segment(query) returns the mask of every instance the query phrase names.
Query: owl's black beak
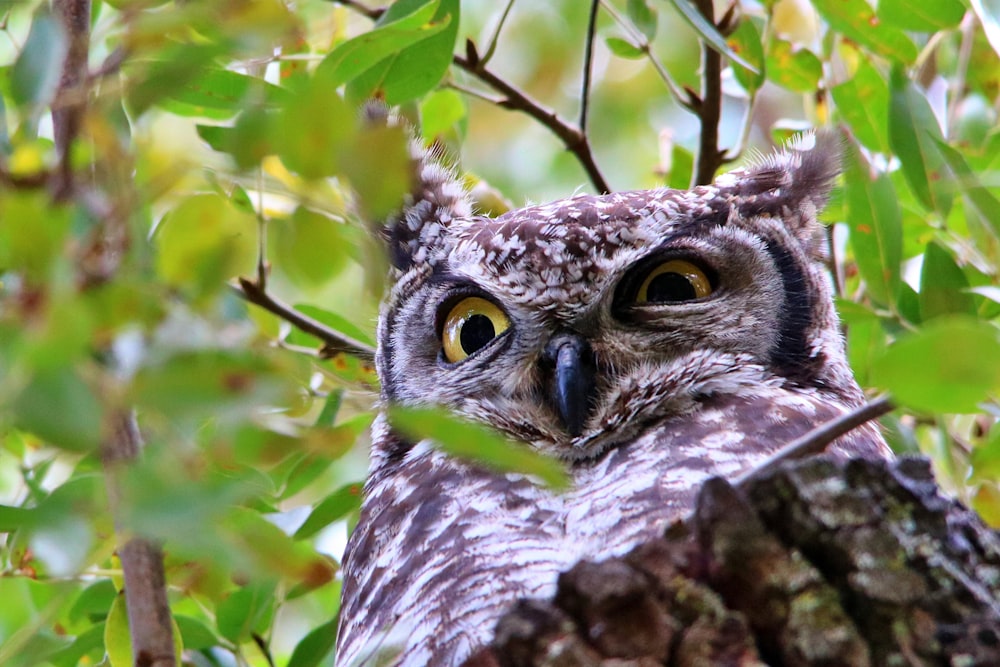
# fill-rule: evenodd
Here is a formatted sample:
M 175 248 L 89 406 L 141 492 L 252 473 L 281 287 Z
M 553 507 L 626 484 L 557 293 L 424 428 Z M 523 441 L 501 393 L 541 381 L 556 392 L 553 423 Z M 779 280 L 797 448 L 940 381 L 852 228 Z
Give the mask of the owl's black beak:
M 550 399 L 568 433 L 574 437 L 580 435 L 591 407 L 596 381 L 596 364 L 592 350 L 589 344 L 577 334 L 569 333 L 558 333 L 550 340 L 543 351 L 543 361 L 552 371 L 549 388 Z

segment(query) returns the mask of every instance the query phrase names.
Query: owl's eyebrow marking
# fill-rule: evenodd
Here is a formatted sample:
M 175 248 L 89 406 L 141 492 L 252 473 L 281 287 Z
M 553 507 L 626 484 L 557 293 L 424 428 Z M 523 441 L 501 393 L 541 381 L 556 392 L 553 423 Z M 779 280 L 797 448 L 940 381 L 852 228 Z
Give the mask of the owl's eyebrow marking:
M 786 247 L 766 237 L 762 237 L 766 250 L 772 259 L 781 279 L 785 298 L 780 314 L 779 338 L 772 351 L 771 362 L 777 373 L 798 384 L 809 387 L 817 382 L 819 371 L 825 363 L 824 355 L 811 356 L 807 334 L 812 325 L 814 303 L 803 269 Z

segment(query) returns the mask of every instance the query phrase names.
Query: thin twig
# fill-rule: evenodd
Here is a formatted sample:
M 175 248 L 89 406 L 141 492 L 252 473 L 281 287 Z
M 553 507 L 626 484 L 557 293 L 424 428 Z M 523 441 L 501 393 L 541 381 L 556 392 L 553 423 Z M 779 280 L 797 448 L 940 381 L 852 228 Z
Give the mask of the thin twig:
M 174 647 L 171 614 L 167 597 L 162 551 L 158 544 L 146 539 L 133 537 L 119 547 L 118 554 L 122 564 L 129 626 L 133 650 L 133 664 L 148 667 L 174 667 L 177 663 Z M 108 483 L 107 490 L 112 511 L 116 518 L 116 529 L 122 531 L 122 526 L 118 525 L 122 471 L 138 457 L 141 447 L 141 437 L 131 411 L 119 411 L 110 416 L 107 437 L 102 449 L 102 457 Z
M 302 331 L 323 341 L 323 355 L 329 357 L 341 352 L 368 362 L 373 362 L 375 351 L 371 346 L 353 339 L 328 327 L 320 322 L 298 311 L 267 293 L 263 288 L 253 281 L 245 278 L 238 278 L 238 285 L 232 286 L 235 293 L 242 298 L 280 317 Z
M 628 33 L 633 45 L 644 53 L 646 57 L 677 102 L 692 112 L 695 112 L 693 99 L 674 79 L 660 59 L 656 57 L 652 50 L 649 40 L 639 31 L 609 2 L 601 0 L 602 7 L 623 30 Z
M 581 103 L 579 125 L 581 132 L 586 135 L 593 64 L 593 51 L 598 11 L 600 0 L 591 0 L 591 5 L 588 23 L 584 55 L 583 77 L 581 95 Z
M 84 86 L 88 77 L 87 57 L 89 52 L 91 0 L 53 0 L 52 4 L 54 12 L 61 22 L 68 40 L 68 47 L 52 112 L 54 136 L 59 162 L 59 167 L 54 185 L 54 195 L 56 199 L 66 199 L 73 190 L 72 158 L 72 146 L 79 133 L 86 108 L 86 93 Z
M 752 480 L 760 477 L 772 471 L 785 462 L 820 453 L 831 443 L 839 437 L 872 420 L 877 419 L 893 410 L 894 406 L 887 396 L 881 396 L 849 412 L 822 424 L 778 450 L 758 465 L 735 478 L 732 482 L 733 487 L 742 487 Z
M 722 163 L 723 153 L 718 149 L 719 125 L 721 117 L 722 91 L 722 56 L 707 42 L 702 45 L 702 89 L 696 108 L 701 127 L 697 160 L 692 180 L 692 186 L 712 183 L 716 172 Z M 715 24 L 713 0 L 697 0 L 696 7 L 709 23 Z
M 456 55 L 453 60 L 456 65 L 479 79 L 504 96 L 498 105 L 504 108 L 521 111 L 533 118 L 548 129 L 560 139 L 564 145 L 577 159 L 583 167 L 595 189 L 600 193 L 610 193 L 610 188 L 596 163 L 586 136 L 579 128 L 561 119 L 555 111 L 545 107 L 527 94 L 494 73 L 480 63 L 473 64 L 468 58 Z

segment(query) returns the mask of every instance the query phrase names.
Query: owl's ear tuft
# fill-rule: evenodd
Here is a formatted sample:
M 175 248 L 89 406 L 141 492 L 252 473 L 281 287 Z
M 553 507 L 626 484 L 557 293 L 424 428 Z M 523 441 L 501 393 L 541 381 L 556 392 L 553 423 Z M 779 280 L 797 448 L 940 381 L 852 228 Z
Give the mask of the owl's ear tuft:
M 840 171 L 843 141 L 840 135 L 831 131 L 802 134 L 782 150 L 759 160 L 745 169 L 737 181 L 737 206 L 742 217 L 768 216 L 781 218 L 785 226 L 811 256 L 820 257 L 825 254 L 822 231 L 817 219 L 818 212 L 826 205 L 835 180 Z
M 383 219 L 371 221 L 377 233 L 386 244 L 389 260 L 395 268 L 404 271 L 419 263 L 432 262 L 443 241 L 445 230 L 454 219 L 471 216 L 472 208 L 467 190 L 455 172 L 449 165 L 439 149 L 425 146 L 421 139 L 398 114 L 379 101 L 369 101 L 362 111 L 364 122 L 369 128 L 388 127 L 403 127 L 409 136 L 408 144 L 410 187 L 399 207 Z

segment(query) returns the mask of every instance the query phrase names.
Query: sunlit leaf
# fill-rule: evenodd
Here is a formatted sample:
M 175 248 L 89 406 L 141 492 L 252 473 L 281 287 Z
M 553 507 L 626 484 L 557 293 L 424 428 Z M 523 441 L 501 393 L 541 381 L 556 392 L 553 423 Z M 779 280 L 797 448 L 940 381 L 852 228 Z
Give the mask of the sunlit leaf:
M 799 92 L 812 92 L 817 89 L 819 79 L 822 74 L 822 64 L 818 57 L 809 50 L 780 39 L 772 39 L 767 55 L 766 65 L 768 78 L 775 83 L 785 88 Z
M 460 20 L 460 0 L 442 0 L 431 20 L 432 25 L 438 29 L 434 34 L 393 53 L 351 80 L 346 88 L 350 99 L 361 100 L 374 96 L 382 98 L 390 105 L 397 105 L 414 99 L 428 92 L 438 84 L 450 66 Z M 391 22 L 427 3 L 423 0 L 399 0 L 391 5 L 380 19 L 379 24 Z
M 747 19 L 740 22 L 739 26 L 728 38 L 727 42 L 732 50 L 739 54 L 756 68 L 756 73 L 734 63 L 733 73 L 741 85 L 749 92 L 754 92 L 762 85 L 765 79 L 765 57 L 761 34 L 757 24 L 752 20 Z
M 439 34 L 450 24 L 450 20 L 432 22 L 440 7 L 440 0 L 417 0 L 416 2 L 394 3 L 403 6 L 398 8 L 394 5 L 380 20 L 374 29 L 340 44 L 323 59 L 317 71 L 317 77 L 333 87 L 352 80 L 389 57 L 402 51 L 414 44 Z
M 566 486 L 567 480 L 565 469 L 559 461 L 539 453 L 522 444 L 510 441 L 485 426 L 462 420 L 439 409 L 394 406 L 390 413 L 390 423 L 406 437 L 415 441 L 427 438 L 448 454 L 504 472 L 517 472 L 537 477 L 550 486 L 561 488 Z
M 615 37 L 608 37 L 605 41 L 606 45 L 611 52 L 620 57 L 633 60 L 642 58 L 645 54 L 643 50 L 623 38 Z
M 888 348 L 885 354 L 872 365 L 872 380 L 876 385 L 889 391 L 898 405 L 925 412 L 966 413 L 977 411 L 979 404 L 1000 387 L 1000 333 L 994 325 L 969 318 L 951 316 L 938 318 L 919 331 L 901 339 Z
M 464 100 L 456 91 L 447 89 L 433 91 L 420 102 L 421 134 L 425 141 L 429 143 L 439 139 L 466 118 L 467 112 Z
M 889 97 L 888 85 L 877 69 L 867 58 L 859 57 L 857 70 L 852 78 L 832 88 L 831 92 L 839 114 L 846 121 L 857 138 L 867 148 L 875 152 L 889 153 L 888 129 Z
M 877 14 L 878 18 L 903 30 L 914 31 L 933 32 L 956 27 L 961 21 L 966 9 L 960 0 L 936 0 L 929 2 L 922 0 L 879 0 L 877 8 Z
M 834 30 L 835 30 L 875 53 L 906 64 L 912 63 L 917 58 L 917 48 L 907 35 L 902 30 L 882 22 L 876 15 L 874 10 L 867 0 L 815 0 L 813 4 Z

